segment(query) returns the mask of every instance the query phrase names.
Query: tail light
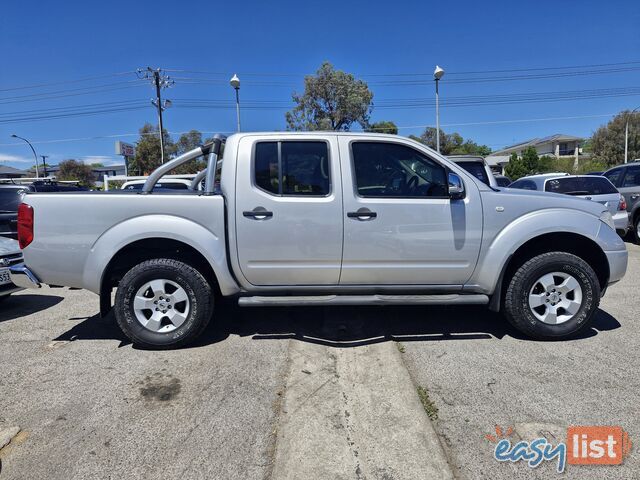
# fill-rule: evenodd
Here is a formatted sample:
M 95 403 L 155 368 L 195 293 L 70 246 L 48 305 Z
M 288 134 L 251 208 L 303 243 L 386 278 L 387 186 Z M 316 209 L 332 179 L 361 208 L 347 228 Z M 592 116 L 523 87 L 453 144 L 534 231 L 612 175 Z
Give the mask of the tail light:
M 26 248 L 33 240 L 34 236 L 33 232 L 34 224 L 34 214 L 33 209 L 29 204 L 21 203 L 18 208 L 17 232 L 18 236 L 19 245 L 21 249 Z
M 627 210 L 627 204 L 625 198 L 621 193 L 620 196 L 620 201 L 618 210 L 620 211 L 624 211 Z

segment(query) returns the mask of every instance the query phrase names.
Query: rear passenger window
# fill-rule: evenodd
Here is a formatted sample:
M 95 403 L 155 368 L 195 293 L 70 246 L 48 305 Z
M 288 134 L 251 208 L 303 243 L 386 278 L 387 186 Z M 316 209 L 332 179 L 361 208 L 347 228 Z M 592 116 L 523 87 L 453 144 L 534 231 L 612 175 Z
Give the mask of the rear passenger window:
M 255 185 L 268 192 L 279 195 L 312 196 L 324 196 L 330 194 L 330 178 L 328 158 L 328 145 L 324 142 L 303 142 L 286 141 L 282 142 L 260 142 L 256 144 L 254 165 Z

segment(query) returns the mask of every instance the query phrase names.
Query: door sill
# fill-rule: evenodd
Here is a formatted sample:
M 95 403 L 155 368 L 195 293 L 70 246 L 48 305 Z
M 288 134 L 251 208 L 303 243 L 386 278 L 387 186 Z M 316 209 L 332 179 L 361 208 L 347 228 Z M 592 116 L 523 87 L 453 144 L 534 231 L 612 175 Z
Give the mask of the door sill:
M 275 306 L 301 306 L 324 305 L 469 305 L 488 304 L 489 296 L 481 294 L 453 294 L 431 295 L 388 295 L 377 294 L 373 295 L 329 295 L 307 296 L 250 296 L 238 298 L 238 305 L 244 307 Z

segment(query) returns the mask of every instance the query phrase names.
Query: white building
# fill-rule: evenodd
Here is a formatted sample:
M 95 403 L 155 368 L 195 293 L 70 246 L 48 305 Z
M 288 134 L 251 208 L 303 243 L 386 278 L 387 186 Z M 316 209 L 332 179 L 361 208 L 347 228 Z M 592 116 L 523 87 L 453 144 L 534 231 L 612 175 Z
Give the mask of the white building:
M 524 151 L 529 147 L 534 147 L 539 156 L 552 156 L 558 158 L 565 157 L 570 157 L 574 158 L 576 165 L 581 154 L 581 144 L 584 139 L 580 137 L 562 134 L 557 134 L 541 138 L 536 138 L 510 146 L 492 153 L 490 156 L 486 157 L 487 163 L 495 170 L 501 170 L 508 164 L 510 156 L 515 152 L 520 158 Z

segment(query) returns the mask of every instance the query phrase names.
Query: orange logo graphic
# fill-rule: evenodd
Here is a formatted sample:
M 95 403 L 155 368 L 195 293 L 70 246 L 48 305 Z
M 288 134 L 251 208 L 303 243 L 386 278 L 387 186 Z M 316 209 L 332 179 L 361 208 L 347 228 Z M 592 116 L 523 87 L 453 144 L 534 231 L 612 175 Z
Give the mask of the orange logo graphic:
M 567 463 L 575 465 L 620 465 L 631 450 L 631 442 L 627 432 L 618 426 L 570 426 L 567 431 Z

